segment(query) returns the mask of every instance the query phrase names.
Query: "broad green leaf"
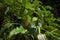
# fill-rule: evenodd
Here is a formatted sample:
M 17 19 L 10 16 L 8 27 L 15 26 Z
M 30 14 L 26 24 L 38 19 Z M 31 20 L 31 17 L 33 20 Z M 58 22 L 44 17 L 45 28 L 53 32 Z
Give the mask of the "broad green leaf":
M 37 17 L 33 17 L 32 20 L 33 21 L 37 21 L 39 19 Z
M 26 28 L 25 30 L 22 26 L 18 27 L 17 27 L 10 32 L 9 37 L 13 37 L 11 36 L 16 35 L 19 33 L 22 33 L 23 34 L 27 32 Z
M 8 22 L 3 25 L 5 28 L 8 28 L 12 26 L 14 24 L 12 23 Z

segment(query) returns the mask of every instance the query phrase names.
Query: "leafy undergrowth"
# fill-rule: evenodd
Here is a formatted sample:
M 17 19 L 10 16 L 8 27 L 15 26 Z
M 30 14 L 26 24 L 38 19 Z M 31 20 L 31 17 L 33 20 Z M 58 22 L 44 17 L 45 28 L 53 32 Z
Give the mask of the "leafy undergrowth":
M 59 22 L 58 19 L 57 20 L 51 12 L 53 10 L 54 10 L 52 7 L 48 6 L 42 6 L 41 1 L 35 0 L 34 1 L 28 0 L 3 0 L 2 2 L 1 0 L 0 7 L 1 12 L 0 10 L 0 15 L 2 18 L 0 19 L 3 19 L 3 23 L 2 21 L 1 25 L 0 29 L 1 27 L 0 32 L 0 40 L 60 40 L 60 34 L 59 36 L 60 32 L 59 29 L 60 31 L 60 25 L 56 22 Z

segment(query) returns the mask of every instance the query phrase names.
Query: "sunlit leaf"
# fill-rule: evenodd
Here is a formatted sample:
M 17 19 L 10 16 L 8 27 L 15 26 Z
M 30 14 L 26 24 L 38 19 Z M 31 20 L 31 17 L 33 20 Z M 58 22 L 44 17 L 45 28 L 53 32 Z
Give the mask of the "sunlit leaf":
M 33 21 L 37 21 L 39 19 L 37 17 L 33 17 L 32 20 Z
M 25 30 L 22 26 L 18 27 L 17 27 L 10 32 L 9 37 L 13 37 L 11 36 L 16 35 L 19 33 L 22 33 L 23 34 L 27 32 L 26 28 Z

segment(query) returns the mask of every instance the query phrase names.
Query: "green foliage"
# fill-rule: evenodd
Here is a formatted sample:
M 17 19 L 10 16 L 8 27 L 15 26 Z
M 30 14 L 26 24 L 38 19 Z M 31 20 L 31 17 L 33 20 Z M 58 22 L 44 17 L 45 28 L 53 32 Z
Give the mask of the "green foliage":
M 22 38 L 21 40 L 23 40 L 24 38 L 26 38 L 26 40 L 27 40 L 27 38 L 30 40 L 29 38 L 33 38 L 31 40 L 37 40 L 37 36 L 39 36 L 38 39 L 40 38 L 40 39 L 43 38 L 44 36 L 43 37 L 40 36 L 45 35 L 45 37 L 47 40 L 60 40 L 60 35 L 59 35 L 60 32 L 59 29 L 60 29 L 60 27 L 59 24 L 55 21 L 58 20 L 54 17 L 54 15 L 51 13 L 51 10 L 53 10 L 53 8 L 49 6 L 42 6 L 41 3 L 39 0 L 34 0 L 34 1 L 32 1 L 32 3 L 31 3 L 31 0 L 3 0 L 0 5 L 1 5 L 0 8 L 2 8 L 1 10 L 3 10 L 4 12 L 1 14 L 0 15 L 3 15 L 3 18 L 4 19 L 2 24 L 2 26 L 0 31 L 0 36 L 2 36 L 2 37 L 0 37 L 1 40 L 14 40 L 14 37 L 16 37 L 16 35 L 18 35 L 18 34 L 23 34 L 25 37 Z M 18 36 L 18 38 L 22 36 Z M 5 8 L 4 10 L 3 8 Z M 6 6 L 4 7 L 4 6 Z M 21 26 L 21 25 L 23 25 Z M 9 33 L 7 34 L 7 33 Z M 32 36 L 30 37 L 30 36 Z M 18 40 L 18 39 L 16 38 Z M 3 6 L 3 7 L 2 6 Z M 20 26 L 20 27 L 19 26 Z M 27 38 L 26 37 L 27 37 Z M 29 37 L 29 38 L 28 38 Z M 19 40 L 20 40 L 20 39 Z
M 23 34 L 27 32 L 27 30 L 26 30 L 21 26 L 19 27 L 18 27 L 14 29 L 10 32 L 9 37 L 13 37 L 11 36 L 16 35 L 19 33 L 22 33 Z

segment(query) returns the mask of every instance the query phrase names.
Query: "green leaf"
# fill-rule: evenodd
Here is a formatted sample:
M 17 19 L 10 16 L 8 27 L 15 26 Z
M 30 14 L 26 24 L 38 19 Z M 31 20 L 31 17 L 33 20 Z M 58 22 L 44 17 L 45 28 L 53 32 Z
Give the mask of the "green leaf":
M 29 0 L 22 0 L 22 3 L 24 7 L 31 10 L 35 10 L 32 6 L 32 5 Z
M 4 0 L 5 3 L 11 5 L 14 3 L 14 0 Z
M 10 32 L 9 37 L 13 37 L 11 36 L 16 35 L 19 33 L 22 33 L 23 34 L 27 32 L 26 28 L 25 30 L 22 26 L 18 27 L 17 27 Z
M 54 9 L 50 6 L 45 6 L 46 9 L 52 10 Z
M 37 17 L 33 17 L 32 20 L 33 21 L 37 21 L 39 19 Z
M 3 25 L 5 28 L 8 28 L 12 26 L 14 24 L 12 23 L 8 22 Z
M 39 0 L 34 0 L 34 8 L 38 8 L 39 6 Z

